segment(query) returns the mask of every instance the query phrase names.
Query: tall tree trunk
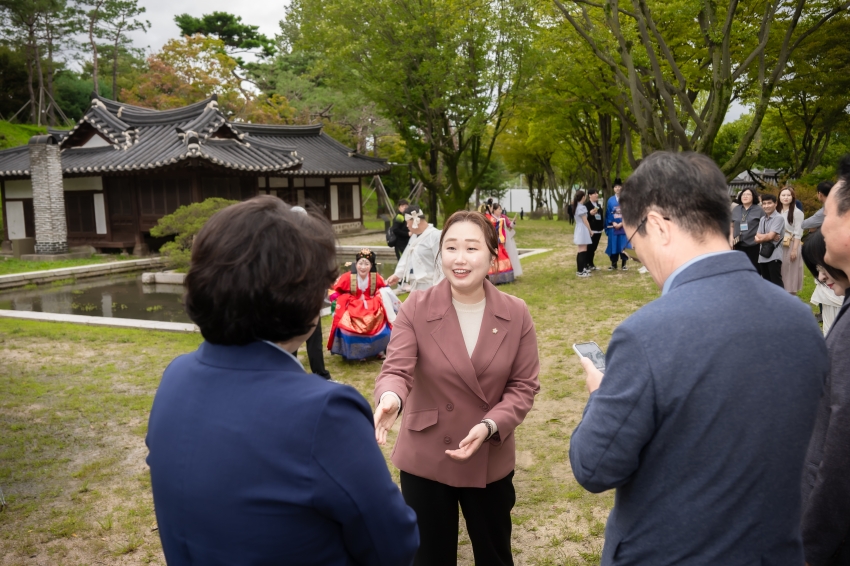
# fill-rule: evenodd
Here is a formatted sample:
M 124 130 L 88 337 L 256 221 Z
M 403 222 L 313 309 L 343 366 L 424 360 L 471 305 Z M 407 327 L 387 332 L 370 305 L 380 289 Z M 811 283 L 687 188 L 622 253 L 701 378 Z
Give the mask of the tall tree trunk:
M 114 43 L 112 73 L 112 94 L 113 100 L 117 101 L 119 100 L 117 86 L 118 64 L 118 49 L 120 37 L 120 33 L 116 33 L 115 41 Z
M 44 115 L 44 108 L 42 104 L 44 102 L 44 78 L 40 59 L 40 55 L 37 43 L 34 43 L 34 58 L 36 65 L 36 70 L 38 78 L 38 97 L 39 103 L 37 124 L 40 126 Z
M 437 225 L 437 205 L 438 195 L 435 187 L 428 187 L 429 199 L 429 222 L 436 227 Z M 438 166 L 439 154 L 437 148 L 433 148 L 430 150 L 429 167 L 429 173 L 432 179 L 436 179 L 438 172 Z
M 33 87 L 34 73 L 33 67 L 34 39 L 34 34 L 30 32 L 29 40 L 26 51 L 27 51 L 26 65 L 27 69 L 28 77 L 27 85 L 30 98 L 30 114 L 31 116 L 30 123 L 35 124 L 36 122 L 37 104 Z
M 94 15 L 89 14 L 89 26 L 88 33 L 92 50 L 93 76 L 93 87 L 95 94 L 99 95 L 98 72 L 98 57 L 97 48 L 94 36 L 95 19 Z
M 53 50 L 53 39 L 52 32 L 48 35 L 47 46 L 48 55 L 47 60 L 47 70 L 46 74 L 47 84 L 47 91 L 50 95 L 48 119 L 51 127 L 55 127 L 57 123 L 55 107 L 55 96 L 53 78 L 54 69 Z

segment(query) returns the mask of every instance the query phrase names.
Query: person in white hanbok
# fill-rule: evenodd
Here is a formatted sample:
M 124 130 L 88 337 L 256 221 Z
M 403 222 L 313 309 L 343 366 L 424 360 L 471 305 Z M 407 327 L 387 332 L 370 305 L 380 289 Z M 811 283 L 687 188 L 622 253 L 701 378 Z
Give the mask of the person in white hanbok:
M 429 289 L 445 278 L 437 260 L 439 253 L 441 232 L 424 220 L 424 214 L 418 205 L 412 205 L 407 208 L 404 215 L 410 232 L 410 239 L 398 263 L 394 274 L 387 279 L 386 283 L 391 286 L 398 283 L 400 292 Z

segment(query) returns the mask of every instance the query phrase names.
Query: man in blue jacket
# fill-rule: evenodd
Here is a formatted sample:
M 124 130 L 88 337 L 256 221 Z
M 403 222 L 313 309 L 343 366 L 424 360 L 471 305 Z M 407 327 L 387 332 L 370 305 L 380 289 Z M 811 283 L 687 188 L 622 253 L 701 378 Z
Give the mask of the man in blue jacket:
M 803 565 L 800 480 L 807 446 L 828 368 L 824 341 L 809 309 L 798 299 L 761 279 L 745 255 L 731 251 L 728 241 L 731 221 L 725 177 L 709 158 L 700 154 L 656 152 L 646 158 L 622 188 L 620 200 L 626 231 L 637 254 L 663 292 L 661 297 L 637 311 L 615 330 L 610 343 L 604 376 L 583 358 L 590 395 L 582 420 L 571 438 L 570 461 L 577 481 L 593 493 L 617 488 L 615 504 L 607 522 L 602 565 Z

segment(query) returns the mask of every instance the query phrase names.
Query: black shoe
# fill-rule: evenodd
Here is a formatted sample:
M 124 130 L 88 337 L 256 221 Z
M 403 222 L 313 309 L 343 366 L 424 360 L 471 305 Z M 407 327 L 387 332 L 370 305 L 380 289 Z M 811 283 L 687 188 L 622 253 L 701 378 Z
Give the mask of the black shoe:
M 624 271 L 628 270 L 628 268 L 625 264 L 622 266 L 622 270 Z
M 617 269 L 616 266 L 609 266 L 608 269 L 608 271 L 613 271 Z

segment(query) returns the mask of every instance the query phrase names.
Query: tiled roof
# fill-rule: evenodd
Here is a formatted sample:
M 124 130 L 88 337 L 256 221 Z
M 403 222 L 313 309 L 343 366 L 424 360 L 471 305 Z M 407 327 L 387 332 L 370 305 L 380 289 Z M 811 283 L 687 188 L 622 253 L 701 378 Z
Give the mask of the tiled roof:
M 253 145 L 278 150 L 294 150 L 294 155 L 304 160 L 300 168 L 279 172 L 283 176 L 322 176 L 329 175 L 352 176 L 368 176 L 388 173 L 391 169 L 386 160 L 362 155 L 342 144 L 323 132 L 321 125 L 295 126 L 261 125 L 237 123 L 233 125 L 246 135 L 245 140 Z
M 320 176 L 326 175 L 365 176 L 386 173 L 390 168 L 385 160 L 360 155 L 322 132 L 322 126 L 271 126 L 229 122 L 218 108 L 215 97 L 178 109 L 160 111 L 119 103 L 94 95 L 91 107 L 72 130 L 50 130 L 49 134 L 60 145 L 63 175 L 97 174 L 158 169 L 191 159 L 200 159 L 228 169 L 277 175 Z M 26 146 L 0 151 L 0 177 L 29 177 L 29 153 Z M 109 145 L 82 147 L 94 134 L 103 138 Z

